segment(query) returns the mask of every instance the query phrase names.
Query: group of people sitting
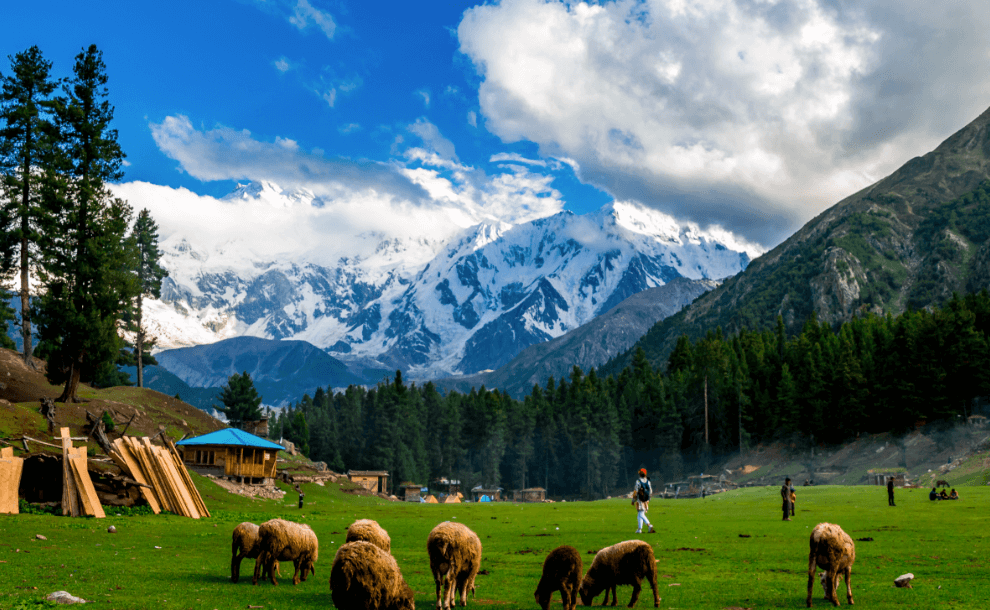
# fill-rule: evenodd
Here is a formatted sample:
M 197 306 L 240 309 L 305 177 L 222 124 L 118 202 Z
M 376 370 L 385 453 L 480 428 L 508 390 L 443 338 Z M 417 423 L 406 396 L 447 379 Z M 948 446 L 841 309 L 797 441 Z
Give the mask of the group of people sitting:
M 929 495 L 929 499 L 932 501 L 941 500 L 958 500 L 959 496 L 955 489 L 951 489 L 951 493 L 947 494 L 944 488 L 940 493 L 937 492 L 935 487 L 933 487 Z

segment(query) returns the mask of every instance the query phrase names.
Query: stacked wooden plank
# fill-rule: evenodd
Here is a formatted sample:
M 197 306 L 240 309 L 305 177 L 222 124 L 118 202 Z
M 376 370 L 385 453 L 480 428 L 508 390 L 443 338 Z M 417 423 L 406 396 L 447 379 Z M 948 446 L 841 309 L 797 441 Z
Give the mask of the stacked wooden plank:
M 163 510 L 195 519 L 210 515 L 199 493 L 185 468 L 177 451 L 170 440 L 165 438 L 167 447 L 152 446 L 149 438 L 123 437 L 113 442 L 113 451 L 110 455 L 116 464 L 138 482 L 149 487 L 141 487 L 140 492 L 156 514 Z
M 14 457 L 12 447 L 5 447 L 0 450 L 0 513 L 19 514 L 18 492 L 23 466 L 23 458 Z
M 63 482 L 62 509 L 63 515 L 79 516 L 81 515 L 105 518 L 105 514 L 89 475 L 87 462 L 86 447 L 73 447 L 68 426 L 60 428 L 63 454 Z

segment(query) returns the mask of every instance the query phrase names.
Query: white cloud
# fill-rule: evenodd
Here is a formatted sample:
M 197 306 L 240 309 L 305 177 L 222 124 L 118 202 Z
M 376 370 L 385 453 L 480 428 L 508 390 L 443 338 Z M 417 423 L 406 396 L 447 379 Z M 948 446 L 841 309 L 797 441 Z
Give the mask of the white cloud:
M 442 135 L 437 127 L 432 123 L 426 119 L 421 117 L 414 123 L 407 126 L 408 130 L 419 137 L 427 148 L 445 158 L 456 161 L 457 159 L 454 144 Z
M 361 126 L 357 123 L 347 123 L 349 124 L 342 125 L 338 127 L 338 132 L 342 134 L 347 134 L 352 133 L 361 129 Z
M 280 184 L 309 188 L 319 195 L 333 197 L 341 192 L 370 191 L 414 202 L 422 200 L 425 195 L 424 191 L 407 180 L 390 165 L 376 162 L 329 158 L 317 151 L 304 152 L 294 140 L 278 137 L 272 143 L 255 139 L 249 131 L 220 126 L 207 130 L 197 130 L 186 116 L 168 116 L 160 123 L 150 125 L 153 137 L 160 150 L 169 157 L 179 162 L 180 168 L 195 178 L 206 181 L 225 180 L 269 180 Z
M 468 111 L 467 116 L 467 123 L 473 127 L 477 127 L 477 114 L 473 111 Z
M 489 161 L 493 163 L 508 162 L 522 163 L 532 165 L 536 165 L 544 167 L 548 164 L 544 160 L 538 160 L 528 159 L 516 153 L 498 153 L 491 156 Z
M 429 91 L 425 89 L 419 89 L 414 92 L 415 95 L 419 95 L 423 99 L 424 105 L 428 109 L 430 106 L 431 99 Z
M 294 25 L 300 30 L 306 30 L 310 25 L 314 26 L 323 32 L 329 40 L 334 37 L 336 25 L 332 16 L 327 12 L 321 10 L 313 6 L 306 0 L 297 0 L 292 13 L 289 17 L 289 22 Z
M 273 63 L 274 67 L 280 72 L 285 73 L 292 69 L 292 65 L 287 58 L 283 56 L 274 62 Z
M 827 0 L 620 0 L 595 5 L 550 0 L 506 0 L 469 9 L 457 29 L 462 51 L 473 61 L 482 78 L 478 98 L 487 128 L 507 142 L 530 140 L 540 145 L 543 156 L 566 156 L 580 165 L 582 179 L 604 187 L 617 198 L 637 200 L 703 224 L 719 222 L 764 243 L 775 242 L 825 207 L 890 172 L 912 156 L 923 153 L 983 111 L 990 98 L 990 3 L 936 5 L 918 0 L 875 0 L 848 5 Z

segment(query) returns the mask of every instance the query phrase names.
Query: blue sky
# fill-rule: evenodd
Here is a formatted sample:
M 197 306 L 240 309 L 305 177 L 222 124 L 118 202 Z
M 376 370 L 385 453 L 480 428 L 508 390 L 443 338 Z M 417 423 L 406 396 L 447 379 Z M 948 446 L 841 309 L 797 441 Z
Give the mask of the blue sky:
M 339 198 L 370 188 L 406 200 L 436 200 L 449 185 L 497 218 L 520 220 L 565 209 L 584 214 L 614 199 L 633 200 L 702 226 L 717 224 L 763 246 L 774 245 L 823 209 L 926 151 L 990 107 L 990 2 L 961 2 L 946 10 L 918 0 L 845 2 L 838 0 L 701 0 L 611 1 L 592 5 L 541 0 L 509 0 L 481 5 L 471 2 L 355 2 L 348 0 L 179 0 L 171 2 L 56 2 L 6 3 L 0 23 L 0 55 L 5 57 L 37 44 L 62 76 L 82 47 L 94 42 L 104 52 L 121 145 L 129 157 L 125 178 L 220 197 L 239 181 L 267 179 Z

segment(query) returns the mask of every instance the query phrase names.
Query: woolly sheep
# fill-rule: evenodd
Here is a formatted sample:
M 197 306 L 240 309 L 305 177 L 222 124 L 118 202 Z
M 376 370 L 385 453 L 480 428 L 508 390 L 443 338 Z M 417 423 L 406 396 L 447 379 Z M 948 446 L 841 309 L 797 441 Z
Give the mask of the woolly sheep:
M 414 594 L 403 578 L 396 561 L 390 554 L 373 543 L 361 540 L 344 544 L 337 551 L 333 561 L 329 580 L 333 604 L 338 610 L 414 610 Z
M 345 542 L 364 541 L 370 542 L 387 553 L 390 553 L 390 538 L 387 532 L 376 521 L 368 519 L 360 519 L 351 524 L 347 529 Z
M 261 525 L 259 529 L 260 543 L 260 550 L 255 567 L 253 585 L 257 583 L 263 567 L 270 573 L 272 585 L 277 585 L 275 574 L 275 566 L 278 561 L 292 561 L 295 567 L 293 585 L 306 580 L 308 572 L 315 574 L 315 563 L 318 558 L 318 541 L 316 535 L 308 526 L 279 519 L 273 519 Z
M 561 594 L 563 605 L 563 610 L 575 610 L 578 596 L 578 589 L 582 574 L 582 560 L 580 554 L 574 547 L 565 545 L 553 550 L 546 558 L 543 564 L 543 572 L 534 594 L 536 602 L 543 610 L 547 610 L 551 600 L 553 592 L 559 590 Z
M 855 559 L 855 546 L 853 540 L 837 525 L 829 523 L 819 523 L 810 534 L 810 545 L 807 592 L 807 607 L 812 607 L 812 594 L 816 565 L 826 571 L 823 583 L 826 598 L 836 606 L 840 605 L 836 592 L 839 574 L 843 574 L 846 585 L 848 604 L 854 605 L 850 582 L 851 568 Z
M 593 600 L 601 591 L 605 591 L 605 605 L 611 590 L 613 606 L 617 603 L 616 585 L 633 585 L 633 593 L 628 607 L 633 607 L 637 602 L 641 589 L 641 582 L 646 578 L 653 592 L 655 607 L 659 607 L 661 599 L 658 594 L 656 562 L 653 550 L 649 543 L 638 539 L 621 542 L 601 550 L 597 553 L 590 568 L 581 583 L 579 591 L 583 605 L 588 606 L 592 605 Z
M 260 551 L 259 525 L 248 522 L 243 522 L 234 529 L 232 536 L 231 582 L 237 583 L 239 579 L 239 569 L 243 558 L 256 559 Z M 278 572 L 278 564 L 276 560 L 274 568 Z M 267 578 L 270 574 L 266 571 L 263 576 Z
M 427 543 L 431 569 L 436 585 L 437 609 L 448 610 L 454 605 L 456 596 L 460 594 L 461 605 L 466 607 L 467 589 L 474 593 L 474 580 L 480 568 L 482 545 L 477 535 L 467 527 L 461 524 L 452 522 L 442 522 L 430 532 Z M 441 586 L 443 586 L 443 595 L 441 598 Z

